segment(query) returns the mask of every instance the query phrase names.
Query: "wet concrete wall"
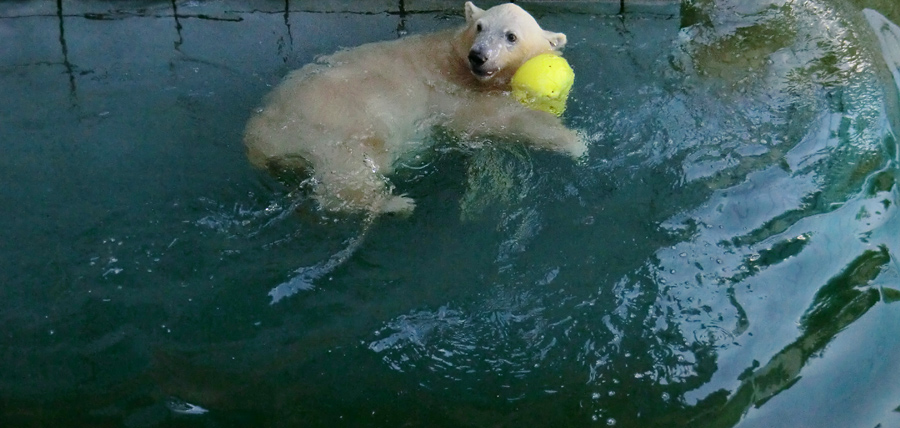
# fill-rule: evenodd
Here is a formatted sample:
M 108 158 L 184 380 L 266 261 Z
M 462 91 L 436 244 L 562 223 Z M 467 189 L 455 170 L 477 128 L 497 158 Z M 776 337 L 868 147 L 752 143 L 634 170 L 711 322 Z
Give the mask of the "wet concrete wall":
M 192 62 L 229 70 L 244 81 L 253 80 L 264 85 L 276 82 L 288 71 L 309 62 L 316 56 L 365 42 L 390 39 L 410 33 L 430 31 L 437 25 L 455 25 L 453 19 L 436 24 L 433 17 L 443 14 L 458 18 L 462 13 L 462 0 L 375 0 L 371 1 L 337 0 L 322 1 L 302 0 L 245 1 L 231 0 L 208 1 L 86 0 L 34 0 L 0 2 L 0 71 L 9 78 L 11 74 L 48 73 L 47 84 L 59 84 L 77 104 L 78 92 L 93 86 L 102 86 L 103 80 L 114 76 L 133 77 L 166 63 Z M 591 1 L 517 1 L 545 22 L 558 13 L 579 13 L 603 16 L 619 16 L 620 29 L 603 36 L 638 45 L 668 39 L 679 24 L 680 3 L 670 0 L 595 0 Z M 272 63 L 272 58 L 282 58 L 282 69 L 260 69 L 260 64 Z M 569 37 L 582 37 L 575 28 L 566 28 Z M 502 2 L 481 0 L 477 4 L 486 7 Z M 17 85 L 17 90 L 28 91 L 27 87 Z
M 35 0 L 31 1 L 14 1 L 0 3 L 0 18 L 53 14 L 92 16 L 99 19 L 118 14 L 153 13 L 180 13 L 225 18 L 229 12 L 240 13 L 255 11 L 276 13 L 293 11 L 300 12 L 383 13 L 399 14 L 442 11 L 455 12 L 462 10 L 463 0 L 280 0 L 253 1 L 223 0 L 214 1 L 168 0 L 151 1 L 147 0 Z M 634 13 L 669 14 L 677 13 L 681 2 L 677 0 L 531 0 L 514 2 L 530 10 L 575 12 L 605 14 Z M 481 7 L 488 7 L 505 2 L 494 0 L 481 0 L 474 2 Z

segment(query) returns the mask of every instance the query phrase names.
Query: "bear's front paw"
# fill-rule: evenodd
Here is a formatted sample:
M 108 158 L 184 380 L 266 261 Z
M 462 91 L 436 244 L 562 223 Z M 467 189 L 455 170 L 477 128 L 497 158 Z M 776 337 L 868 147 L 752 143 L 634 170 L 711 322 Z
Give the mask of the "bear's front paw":
M 585 137 L 582 133 L 568 129 L 564 129 L 557 138 L 557 150 L 567 154 L 575 159 L 581 159 L 585 157 L 588 151 L 587 141 Z
M 569 152 L 572 157 L 576 159 L 583 160 L 587 157 L 588 151 L 587 140 L 584 135 L 580 132 L 575 132 L 575 138 L 570 144 L 569 148 Z
M 386 199 L 381 206 L 380 211 L 384 213 L 389 213 L 403 216 L 407 216 L 411 214 L 415 207 L 415 203 L 413 199 L 403 195 L 391 196 Z

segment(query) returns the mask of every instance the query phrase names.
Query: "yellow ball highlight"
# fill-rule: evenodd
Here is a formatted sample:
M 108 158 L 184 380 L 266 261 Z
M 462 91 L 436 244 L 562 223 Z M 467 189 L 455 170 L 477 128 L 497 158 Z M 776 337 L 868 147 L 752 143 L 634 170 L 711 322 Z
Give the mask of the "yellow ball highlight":
M 564 111 L 569 92 L 574 82 L 574 72 L 565 59 L 557 55 L 548 53 L 539 55 L 525 62 L 512 77 L 511 83 L 513 96 L 520 102 L 529 108 L 549 112 L 559 117 Z

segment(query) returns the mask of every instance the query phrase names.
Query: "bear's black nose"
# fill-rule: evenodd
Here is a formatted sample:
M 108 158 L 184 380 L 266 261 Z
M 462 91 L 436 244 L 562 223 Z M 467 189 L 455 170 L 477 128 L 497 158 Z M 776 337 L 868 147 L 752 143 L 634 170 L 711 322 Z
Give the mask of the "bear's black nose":
M 482 52 L 473 49 L 469 52 L 468 59 L 471 65 L 476 67 L 483 65 L 487 61 L 487 57 Z

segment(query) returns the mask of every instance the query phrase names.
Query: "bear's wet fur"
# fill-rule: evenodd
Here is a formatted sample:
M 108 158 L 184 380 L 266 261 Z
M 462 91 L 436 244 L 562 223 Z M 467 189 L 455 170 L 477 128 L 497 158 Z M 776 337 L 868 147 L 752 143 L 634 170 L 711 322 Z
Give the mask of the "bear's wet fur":
M 516 139 L 540 148 L 554 150 L 577 158 L 585 153 L 587 147 L 577 133 L 567 128 L 552 114 L 525 108 L 509 96 L 509 80 L 521 64 L 539 54 L 557 51 L 566 44 L 566 35 L 543 30 L 529 13 L 514 4 L 503 4 L 484 11 L 468 1 L 465 5 L 466 24 L 462 28 L 384 42 L 371 43 L 330 55 L 289 74 L 267 97 L 263 106 L 249 121 L 244 135 L 250 161 L 258 167 L 302 167 L 310 172 L 316 199 L 322 208 L 331 211 L 382 213 L 410 213 L 415 205 L 411 198 L 396 194 L 388 178 L 398 160 L 424 149 L 424 140 L 433 127 L 441 126 L 467 137 L 486 135 Z

